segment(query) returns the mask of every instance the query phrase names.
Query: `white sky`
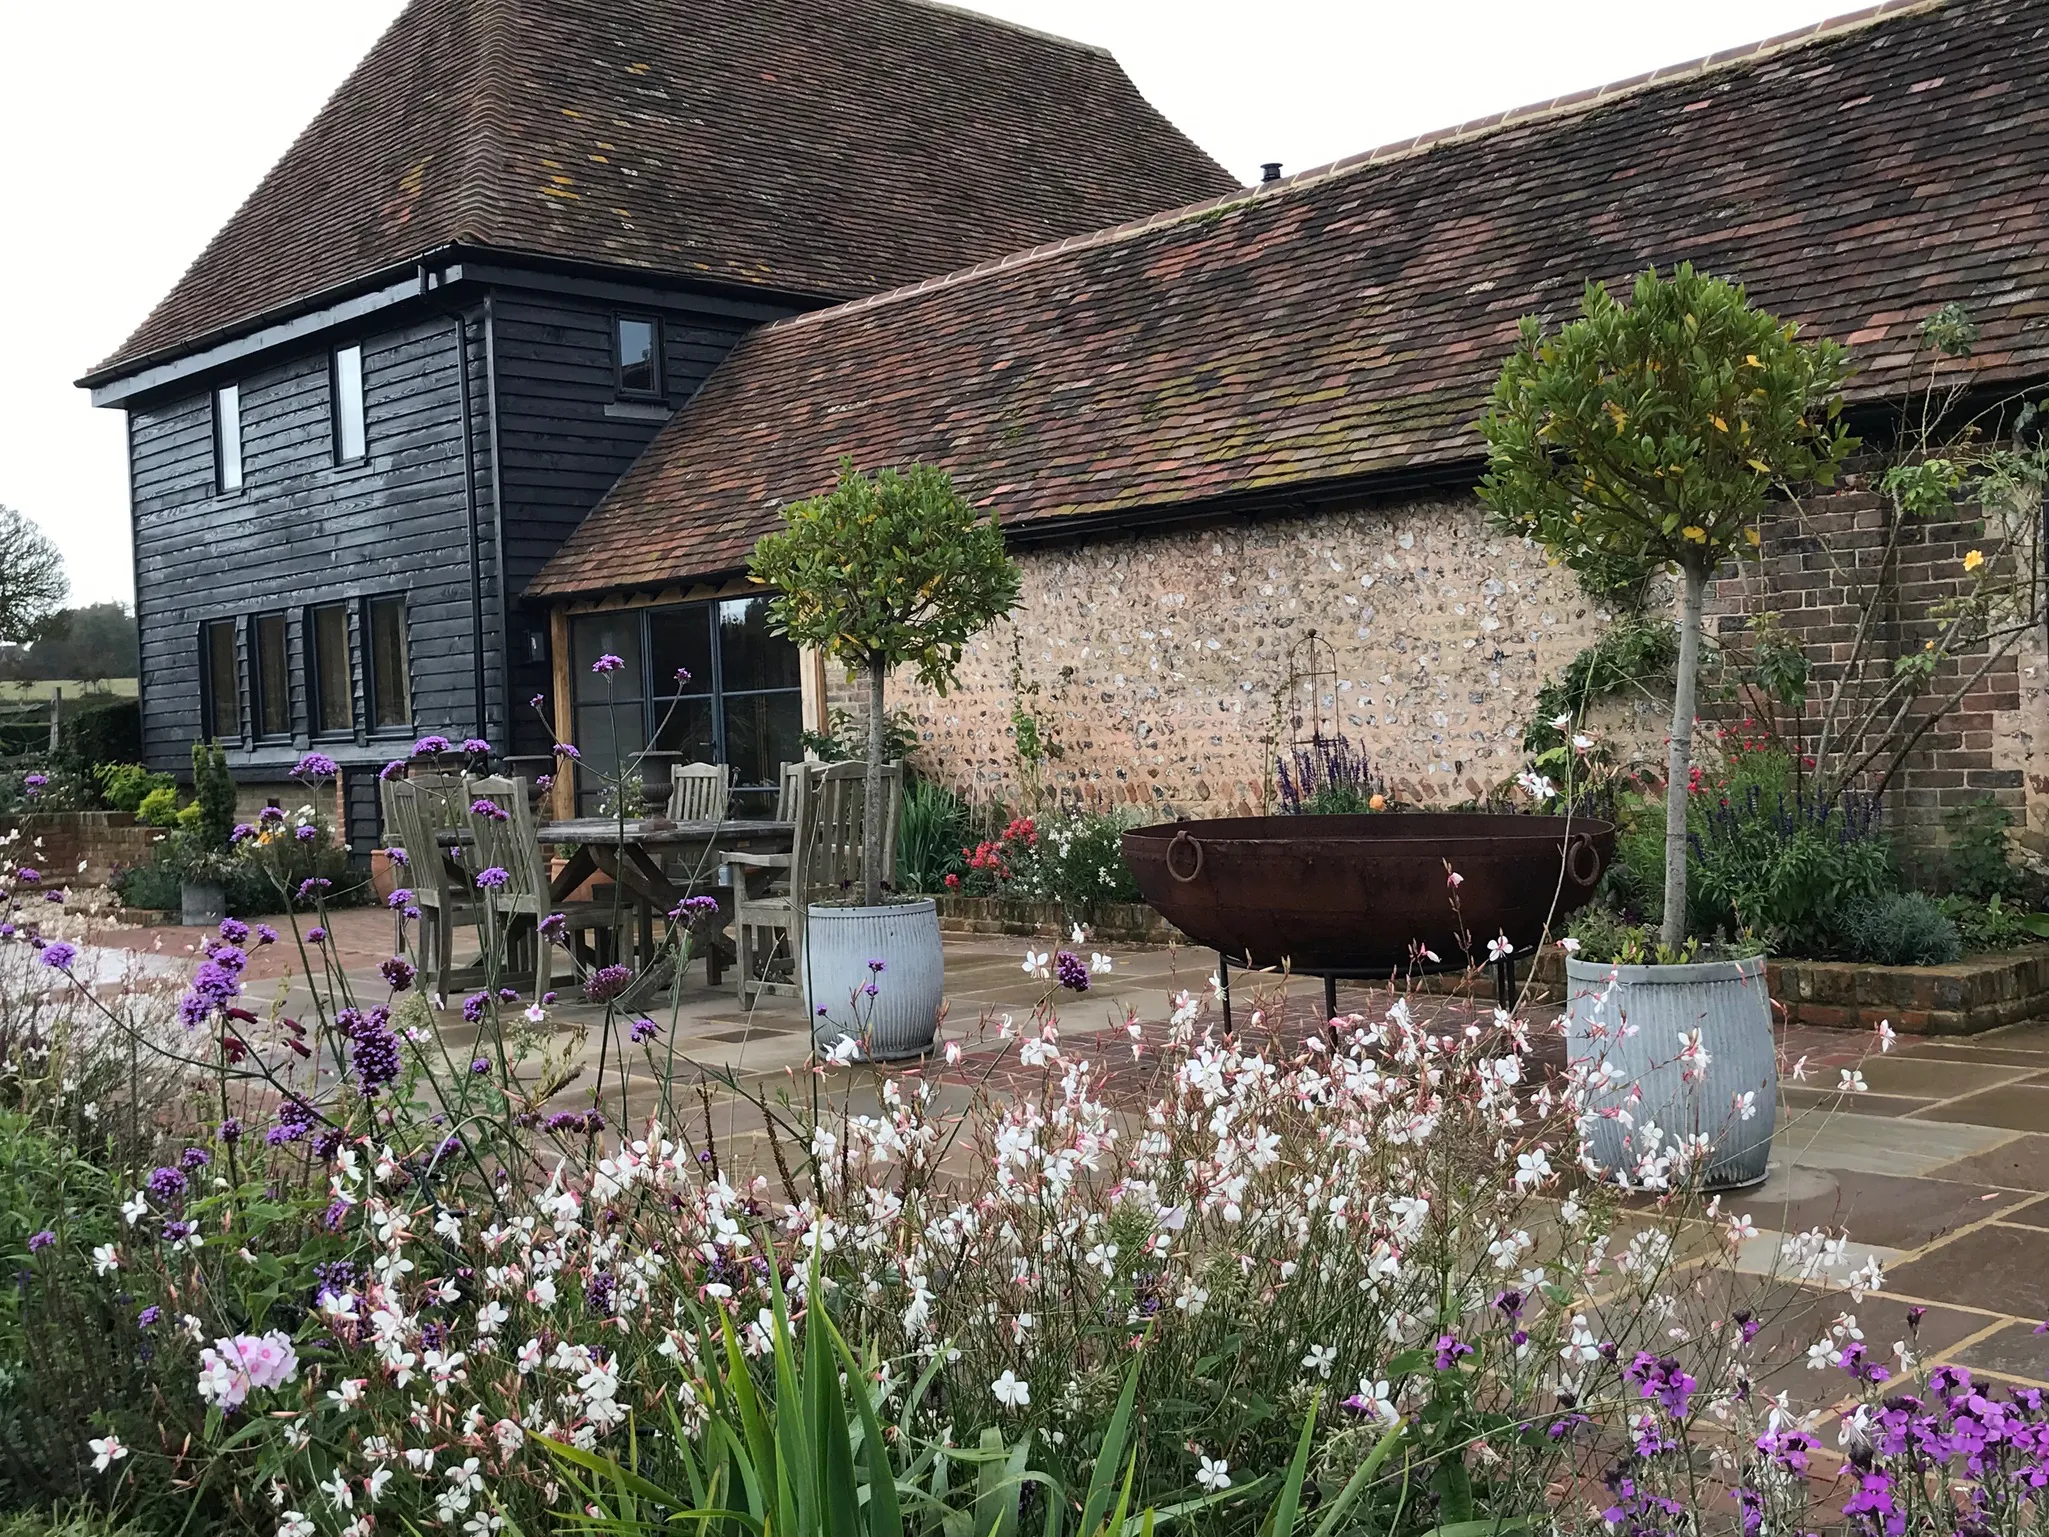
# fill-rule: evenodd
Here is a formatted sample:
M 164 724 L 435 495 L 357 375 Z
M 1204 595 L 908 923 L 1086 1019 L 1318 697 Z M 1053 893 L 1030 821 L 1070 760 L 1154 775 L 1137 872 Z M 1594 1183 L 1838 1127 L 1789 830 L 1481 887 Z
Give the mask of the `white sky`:
M 76 603 L 133 596 L 122 413 L 92 409 L 70 382 L 127 336 L 401 8 L 399 0 L 47 0 L 11 6 L 0 70 L 0 139 L 9 160 L 0 233 L 0 290 L 9 300 L 0 339 L 0 501 L 35 518 L 65 550 Z M 1109 47 L 1155 105 L 1245 181 L 1268 159 L 1293 172 L 1381 143 L 1717 51 L 1856 8 L 1854 0 L 1292 0 L 977 0 L 977 9 Z

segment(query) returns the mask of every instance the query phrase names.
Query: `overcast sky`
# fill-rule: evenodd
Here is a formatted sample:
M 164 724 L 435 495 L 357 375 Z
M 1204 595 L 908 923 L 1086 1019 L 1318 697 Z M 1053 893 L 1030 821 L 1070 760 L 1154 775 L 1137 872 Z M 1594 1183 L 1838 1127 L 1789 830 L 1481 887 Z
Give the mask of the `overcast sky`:
M 56 0 L 12 7 L 0 70 L 0 142 L 8 147 L 0 278 L 8 302 L 0 343 L 0 501 L 34 517 L 65 550 L 76 602 L 132 597 L 122 413 L 92 409 L 70 382 L 123 341 L 402 7 L 402 0 Z M 1855 0 L 1249 0 L 982 0 L 977 9 L 1111 48 L 1151 101 L 1231 170 L 1249 182 L 1263 161 L 1278 160 L 1291 172 L 1427 130 L 1717 51 L 1855 8 Z

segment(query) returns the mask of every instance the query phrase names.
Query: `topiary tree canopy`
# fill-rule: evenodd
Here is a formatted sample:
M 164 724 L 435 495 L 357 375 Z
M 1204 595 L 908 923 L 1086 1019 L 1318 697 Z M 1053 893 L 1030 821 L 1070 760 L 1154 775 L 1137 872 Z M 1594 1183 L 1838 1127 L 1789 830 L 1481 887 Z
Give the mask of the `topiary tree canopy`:
M 1481 427 L 1490 459 L 1478 493 L 1506 529 L 1536 539 L 1567 565 L 1612 582 L 1618 572 L 1676 566 L 1681 578 L 1678 655 L 1669 754 L 1664 945 L 1675 951 L 1684 940 L 1687 795 L 1705 592 L 1717 565 L 1759 542 L 1758 521 L 1767 501 L 1805 483 L 1828 484 L 1855 443 L 1839 417 L 1849 355 L 1832 341 L 1800 341 L 1796 327 L 1750 305 L 1741 286 L 1680 266 L 1667 277 L 1650 268 L 1636 279 L 1627 305 L 1596 283 L 1585 290 L 1579 317 L 1548 336 L 1535 316 L 1522 320 L 1519 344 L 1503 366 Z
M 872 906 L 880 900 L 886 676 L 894 667 L 911 666 L 925 684 L 944 695 L 954 683 L 967 640 L 1017 606 L 1020 571 L 1005 551 L 1001 531 L 958 494 L 945 471 L 919 463 L 866 476 L 844 459 L 833 491 L 785 509 L 785 528 L 758 541 L 749 567 L 753 579 L 779 589 L 770 609 L 777 632 L 822 651 L 868 679 L 869 695 L 862 900 Z

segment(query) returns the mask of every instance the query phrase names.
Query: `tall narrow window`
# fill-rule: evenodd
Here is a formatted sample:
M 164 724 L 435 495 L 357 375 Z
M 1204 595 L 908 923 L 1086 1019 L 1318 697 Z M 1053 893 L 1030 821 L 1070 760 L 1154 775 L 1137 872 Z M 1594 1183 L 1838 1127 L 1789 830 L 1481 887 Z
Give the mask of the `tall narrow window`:
M 310 663 L 313 730 L 319 733 L 338 733 L 353 730 L 352 681 L 349 655 L 348 616 L 346 604 L 327 604 L 309 610 Z
M 258 615 L 251 626 L 254 652 L 255 712 L 259 737 L 290 736 L 291 729 L 286 617 L 282 614 Z
M 656 321 L 643 317 L 619 317 L 616 326 L 618 392 L 622 395 L 646 397 L 658 396 L 661 388 L 658 345 L 659 329 Z
M 243 485 L 242 435 L 238 385 L 228 385 L 216 390 L 214 398 L 214 428 L 216 488 L 219 493 L 238 491 Z
M 352 463 L 365 458 L 366 439 L 361 346 L 357 345 L 338 349 L 334 354 L 332 375 L 335 409 L 335 457 L 337 463 Z
M 373 598 L 366 603 L 369 709 L 374 727 L 408 727 L 411 722 L 406 616 L 404 598 Z
M 235 623 L 231 620 L 217 620 L 202 625 L 202 676 L 204 693 L 202 708 L 209 739 L 225 741 L 239 739 L 241 724 Z

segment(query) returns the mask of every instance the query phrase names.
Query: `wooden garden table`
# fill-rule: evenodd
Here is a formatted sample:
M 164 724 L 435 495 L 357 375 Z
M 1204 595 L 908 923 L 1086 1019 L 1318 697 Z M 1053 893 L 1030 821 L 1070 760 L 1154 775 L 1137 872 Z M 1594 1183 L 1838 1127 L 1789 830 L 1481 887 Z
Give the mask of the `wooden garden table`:
M 653 955 L 655 923 L 691 894 L 713 895 L 720 904 L 708 964 L 708 980 L 716 986 L 719 968 L 733 959 L 733 948 L 722 932 L 732 917 L 732 890 L 711 879 L 719 865 L 719 852 L 727 849 L 761 853 L 788 853 L 793 849 L 795 823 L 785 821 L 725 819 L 677 822 L 661 818 L 629 819 L 586 817 L 546 822 L 536 829 L 540 844 L 574 848 L 562 870 L 551 880 L 551 899 L 560 903 L 595 874 L 613 879 L 635 906 L 638 950 L 644 968 Z M 679 881 L 664 870 L 664 855 L 674 858 L 690 874 Z M 652 990 L 650 972 L 635 991 Z

